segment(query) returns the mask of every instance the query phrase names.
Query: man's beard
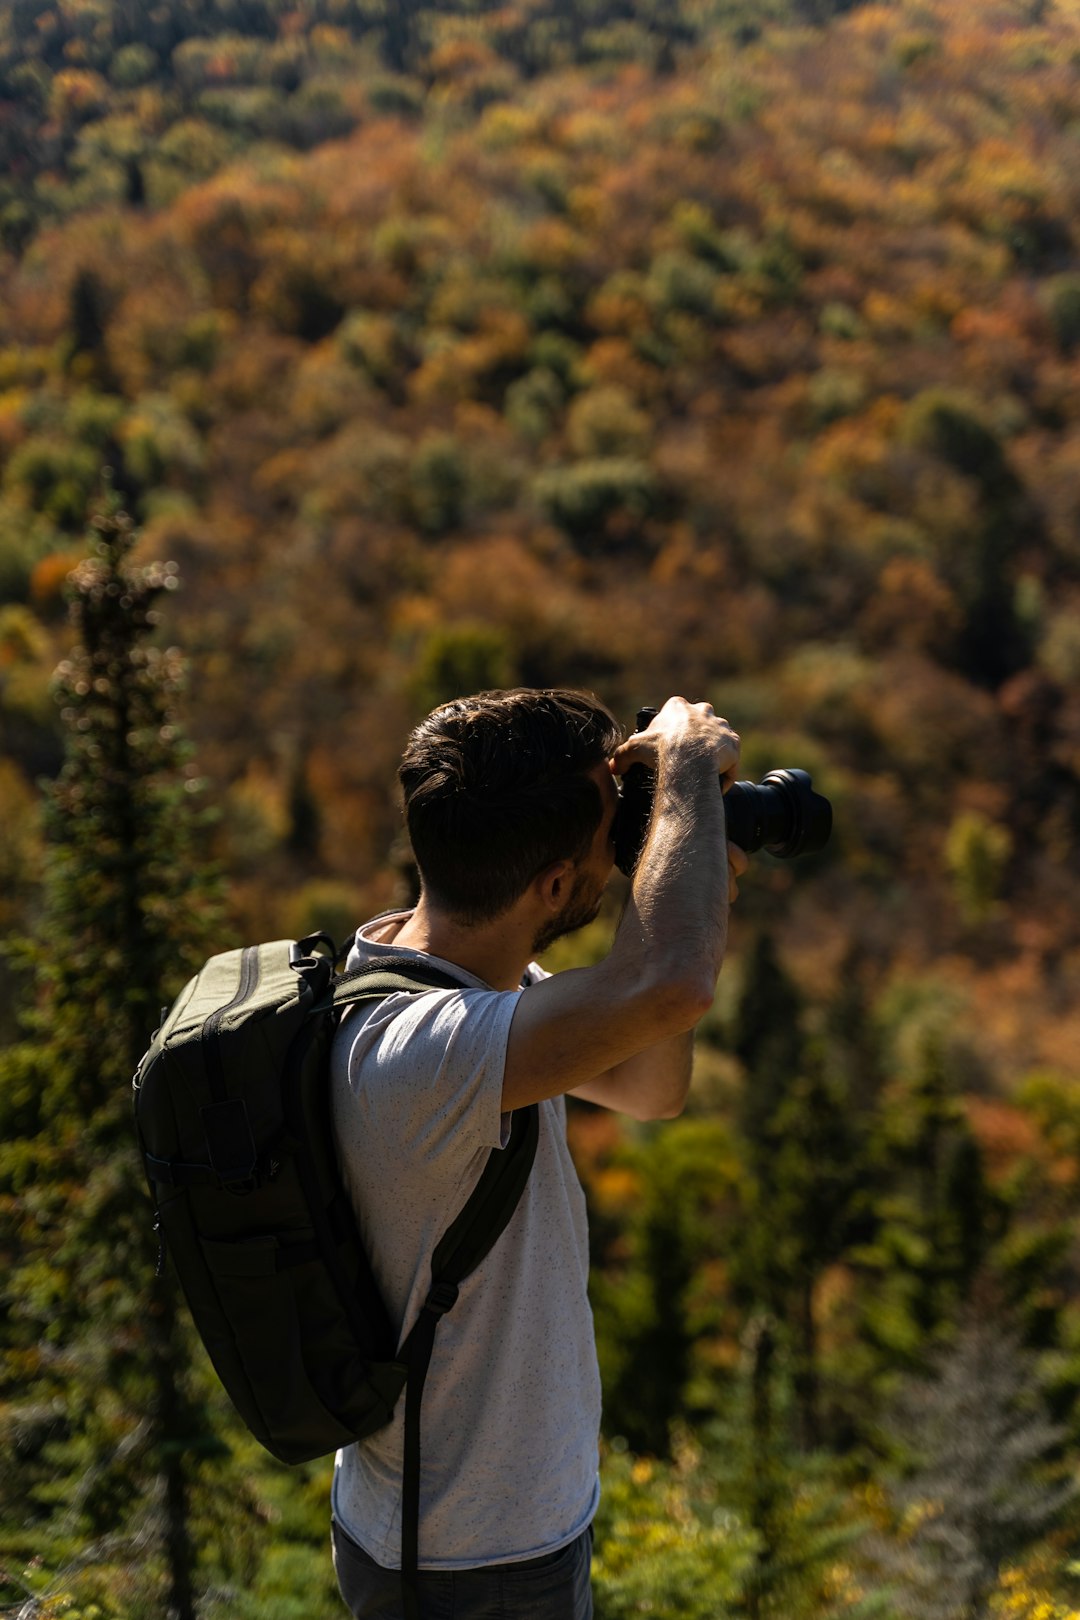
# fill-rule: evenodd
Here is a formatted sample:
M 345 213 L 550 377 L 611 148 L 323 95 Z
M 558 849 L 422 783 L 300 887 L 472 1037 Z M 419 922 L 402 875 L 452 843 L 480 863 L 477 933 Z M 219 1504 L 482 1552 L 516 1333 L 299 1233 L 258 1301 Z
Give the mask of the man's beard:
M 540 929 L 534 939 L 532 948 L 535 955 L 539 955 L 557 940 L 586 926 L 597 918 L 600 912 L 603 887 L 597 892 L 593 892 L 586 874 L 579 872 L 563 910 Z

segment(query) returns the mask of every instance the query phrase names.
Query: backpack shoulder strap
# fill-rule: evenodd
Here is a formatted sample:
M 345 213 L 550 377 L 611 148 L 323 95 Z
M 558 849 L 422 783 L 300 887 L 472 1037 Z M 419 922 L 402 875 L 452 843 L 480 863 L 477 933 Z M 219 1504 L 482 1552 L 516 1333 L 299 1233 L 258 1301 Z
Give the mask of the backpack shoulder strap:
M 505 1148 L 492 1150 L 480 1179 L 462 1210 L 440 1240 L 432 1256 L 432 1281 L 424 1305 L 398 1356 L 409 1367 L 405 1393 L 401 1568 L 405 1620 L 418 1620 L 419 1512 L 420 1476 L 420 1413 L 422 1396 L 439 1320 L 457 1301 L 460 1284 L 478 1267 L 508 1225 L 527 1183 L 535 1157 L 539 1133 L 539 1108 L 535 1103 L 513 1112 L 509 1139 Z
M 337 977 L 331 987 L 332 1004 L 336 1011 L 365 999 L 377 999 L 395 993 L 418 993 L 432 988 L 462 989 L 467 987 L 460 980 L 442 970 L 415 958 L 402 955 L 398 957 L 381 958 Z

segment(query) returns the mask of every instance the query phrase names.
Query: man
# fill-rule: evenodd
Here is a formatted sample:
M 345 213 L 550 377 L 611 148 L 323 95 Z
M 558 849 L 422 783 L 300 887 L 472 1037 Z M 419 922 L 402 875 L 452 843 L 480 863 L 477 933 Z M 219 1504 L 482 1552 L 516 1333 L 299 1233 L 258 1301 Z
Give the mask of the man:
M 683 1108 L 690 1080 L 693 1027 L 711 1005 L 725 950 L 728 905 L 747 858 L 725 842 L 721 779 L 735 779 L 739 736 L 705 704 L 671 698 L 649 728 L 623 742 L 612 714 L 586 693 L 522 690 L 464 698 L 434 711 L 410 737 L 399 772 L 422 893 L 415 910 L 377 918 L 357 931 L 349 966 L 411 952 L 456 977 L 463 987 L 394 997 L 346 1012 L 334 1048 L 332 1104 L 339 1155 L 377 1281 L 404 1336 L 424 1301 L 433 1248 L 473 1190 L 490 1152 L 506 1144 L 511 1111 L 538 1102 L 541 1133 L 531 1176 L 511 1221 L 440 1325 L 424 1395 L 419 1574 L 422 1613 L 464 1620 L 589 1620 L 590 1526 L 597 1505 L 600 1392 L 587 1283 L 585 1202 L 565 1144 L 565 1093 L 645 1119 L 675 1117 Z M 355 1617 L 400 1617 L 403 1427 L 400 1411 L 391 1426 L 338 1454 L 333 1494 L 335 1562 L 342 1592 Z M 618 776 L 638 762 L 657 771 L 654 817 L 610 953 L 597 965 L 547 976 L 531 959 L 557 937 L 594 919 L 612 869 Z

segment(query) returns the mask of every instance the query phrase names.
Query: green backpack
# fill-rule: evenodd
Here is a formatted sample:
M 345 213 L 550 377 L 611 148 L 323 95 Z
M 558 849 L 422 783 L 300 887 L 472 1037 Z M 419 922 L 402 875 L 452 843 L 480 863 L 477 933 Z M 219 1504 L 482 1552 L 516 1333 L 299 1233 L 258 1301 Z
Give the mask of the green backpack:
M 372 1434 L 389 1422 L 403 1389 L 406 1393 L 402 1567 L 407 1614 L 415 1614 L 419 1508 L 420 1402 L 438 1320 L 457 1301 L 458 1285 L 481 1263 L 511 1218 L 531 1171 L 538 1135 L 537 1107 L 514 1111 L 508 1146 L 492 1152 L 475 1190 L 434 1251 L 429 1294 L 414 1328 L 400 1346 L 374 1279 L 337 1166 L 330 1123 L 329 1066 L 332 1037 L 345 1007 L 393 994 L 462 987 L 458 980 L 411 957 L 390 958 L 335 977 L 332 940 L 321 934 L 222 953 L 209 960 L 168 1009 L 134 1077 L 135 1123 L 157 1216 L 160 1268 L 170 1252 L 197 1329 L 227 1393 L 249 1429 L 271 1453 L 286 1463 L 305 1462 Z

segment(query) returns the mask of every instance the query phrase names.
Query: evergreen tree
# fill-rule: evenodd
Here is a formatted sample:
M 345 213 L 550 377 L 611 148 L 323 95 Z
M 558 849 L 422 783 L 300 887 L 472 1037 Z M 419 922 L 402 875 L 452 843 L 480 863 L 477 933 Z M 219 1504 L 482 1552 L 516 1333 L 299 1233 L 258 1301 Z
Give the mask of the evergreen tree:
M 1039 1391 L 1034 1359 L 984 1299 L 968 1309 L 954 1344 L 937 1358 L 930 1377 L 906 1382 L 895 1401 L 887 1431 L 897 1465 L 889 1493 L 895 1536 L 876 1538 L 873 1572 L 889 1581 L 912 1620 L 985 1620 L 1003 1566 L 1035 1545 L 1076 1497 L 1077 1486 L 1054 1461 L 1065 1433 L 1049 1423 Z
M 762 929 L 749 952 L 742 993 L 733 1030 L 732 1050 L 746 1068 L 747 1077 L 740 1104 L 740 1124 L 750 1143 L 761 1140 L 801 1061 L 803 1045 L 801 1026 L 802 1006 L 796 987 L 780 965 L 771 934 Z
M 626 1271 L 596 1270 L 592 1284 L 605 1397 L 606 1432 L 621 1436 L 633 1450 L 659 1457 L 668 1455 L 672 1424 L 687 1417 L 691 1406 L 709 1402 L 691 1398 L 696 1342 L 715 1326 L 709 1302 L 694 1290 L 706 1262 L 719 1252 L 718 1233 L 726 1233 L 736 1215 L 740 1172 L 730 1133 L 718 1120 L 690 1117 L 668 1125 L 624 1149 L 621 1159 L 641 1181 L 634 1214 L 619 1236 L 619 1249 L 630 1263 Z
M 74 574 L 71 611 L 78 644 L 56 674 L 67 757 L 46 803 L 47 854 L 40 934 L 22 951 L 38 992 L 24 1038 L 0 1063 L 0 1108 L 6 1141 L 0 1153 L 0 1258 L 5 1262 L 0 1347 L 0 1441 L 5 1455 L 0 1511 L 10 1563 L 29 1566 L 35 1593 L 94 1595 L 106 1614 L 191 1620 L 195 1612 L 192 1493 L 213 1453 L 223 1451 L 191 1373 L 192 1350 L 181 1327 L 173 1281 L 155 1274 L 151 1208 L 142 1178 L 131 1117 L 131 1077 L 165 1000 L 200 961 L 221 918 L 217 884 L 201 853 L 203 824 L 174 710 L 182 673 L 180 657 L 153 642 L 157 597 L 177 584 L 172 565 L 131 566 L 136 530 L 113 498 L 92 524 L 92 553 Z
M 108 298 L 100 276 L 93 270 L 84 268 L 78 272 L 69 291 L 67 354 L 70 367 L 105 391 L 112 391 L 116 386 L 107 350 Z
M 911 1072 L 888 1092 L 876 1122 L 868 1152 L 873 1165 L 872 1232 L 857 1254 L 863 1277 L 860 1329 L 865 1341 L 887 1361 L 912 1373 L 923 1370 L 925 1347 L 953 1328 L 993 1245 L 1003 1233 L 1006 1210 L 985 1183 L 981 1150 L 966 1119 L 941 1032 L 930 1028 L 921 1034 L 913 1054 Z
M 747 1068 L 741 1116 L 752 1180 L 751 1195 L 735 1261 L 739 1293 L 749 1309 L 765 1309 L 783 1328 L 793 1348 L 793 1372 L 803 1449 L 812 1450 L 822 1441 L 814 1290 L 823 1270 L 842 1254 L 863 1172 L 862 1140 L 849 1104 L 843 1067 L 833 1065 L 834 1047 L 824 1041 L 805 1042 L 801 1033 L 799 995 L 776 959 L 768 936 L 762 936 L 755 950 L 736 1027 L 735 1048 Z
M 798 1416 L 790 1368 L 772 1319 L 761 1311 L 752 1317 L 744 1335 L 742 1363 L 723 1416 L 709 1430 L 702 1463 L 724 1504 L 753 1535 L 754 1557 L 745 1575 L 736 1611 L 755 1620 L 797 1620 L 802 1617 L 868 1616 L 876 1611 L 856 1590 L 844 1591 L 843 1570 L 868 1526 L 859 1518 L 834 1462 L 822 1451 L 809 1456 L 795 1438 Z

